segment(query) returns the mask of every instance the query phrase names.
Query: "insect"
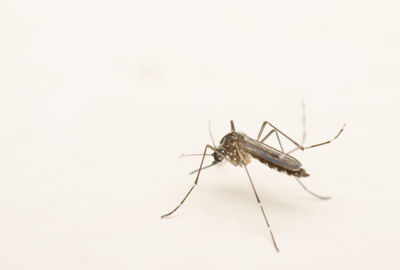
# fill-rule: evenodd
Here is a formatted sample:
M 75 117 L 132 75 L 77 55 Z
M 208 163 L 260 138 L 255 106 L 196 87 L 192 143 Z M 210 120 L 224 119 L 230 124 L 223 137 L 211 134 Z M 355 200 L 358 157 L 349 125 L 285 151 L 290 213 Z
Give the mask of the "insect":
M 303 139 L 301 145 L 267 121 L 264 121 L 258 134 L 257 139 L 253 139 L 241 132 L 236 132 L 234 122 L 230 120 L 231 128 L 231 132 L 225 135 L 221 140 L 219 146 L 215 145 L 211 132 L 210 133 L 214 146 L 206 145 L 202 157 L 199 169 L 190 173 L 192 174 L 197 173 L 194 183 L 183 199 L 175 209 L 160 217 L 164 218 L 168 217 L 180 208 L 193 190 L 197 186 L 202 169 L 208 168 L 217 164 L 225 160 L 235 166 L 240 166 L 244 168 L 248 177 L 256 199 L 264 218 L 276 251 L 279 251 L 278 247 L 269 222 L 247 167 L 253 158 L 270 167 L 294 177 L 304 190 L 316 197 L 323 200 L 331 198 L 329 197 L 321 196 L 309 190 L 299 179 L 310 176 L 302 166 L 301 162 L 289 154 L 299 150 L 304 150 L 328 144 L 337 139 L 344 129 L 344 125 L 333 139 L 320 143 L 309 146 L 303 146 L 305 139 L 305 128 L 304 105 L 303 103 Z M 281 150 L 278 150 L 264 143 L 264 142 L 272 133 L 276 134 Z M 285 153 L 282 146 L 279 134 L 286 138 L 296 146 L 294 149 Z M 210 155 L 215 159 L 210 165 L 202 167 L 206 155 Z M 268 124 L 272 129 L 261 141 L 260 139 L 264 130 Z M 207 150 L 213 151 L 213 154 L 207 154 Z

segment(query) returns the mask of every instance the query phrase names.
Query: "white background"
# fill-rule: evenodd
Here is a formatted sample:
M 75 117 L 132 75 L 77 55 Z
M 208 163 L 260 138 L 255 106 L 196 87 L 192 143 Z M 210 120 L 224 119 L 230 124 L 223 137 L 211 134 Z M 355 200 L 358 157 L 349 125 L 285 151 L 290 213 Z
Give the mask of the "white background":
M 371 269 L 400 269 L 399 254 L 400 205 L 398 168 L 400 97 L 400 22 L 398 1 L 123 1 L 2 1 L 0 8 L 0 269 Z M 269 120 L 298 141 L 301 137 L 301 98 L 307 102 L 307 144 L 317 143 L 333 137 L 345 121 L 348 125 L 342 135 L 330 145 L 295 154 L 312 176 L 303 180 L 311 190 L 334 197 L 329 201 L 319 201 L 303 191 L 293 179 L 253 161 L 249 167 L 281 250 L 276 254 L 244 170 L 227 164 L 204 171 L 198 186 L 181 209 L 171 218 L 161 221 L 160 216 L 175 207 L 190 187 L 195 177 L 186 174 L 199 166 L 199 157 L 177 158 L 182 153 L 201 153 L 210 139 L 207 126 L 210 119 L 213 134 L 218 140 L 230 130 L 229 120 L 234 119 L 238 130 L 255 137 L 263 120 Z M 268 142 L 276 146 L 275 137 Z M 286 149 L 293 147 L 286 142 Z

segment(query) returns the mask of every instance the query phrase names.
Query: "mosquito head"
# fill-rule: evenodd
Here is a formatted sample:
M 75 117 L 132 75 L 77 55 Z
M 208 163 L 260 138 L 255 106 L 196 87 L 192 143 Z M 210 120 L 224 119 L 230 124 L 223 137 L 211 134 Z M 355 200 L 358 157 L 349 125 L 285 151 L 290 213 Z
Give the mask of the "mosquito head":
M 222 155 L 216 152 L 215 151 L 212 155 L 214 159 L 214 162 L 212 163 L 218 163 L 223 161 L 224 159 Z
M 226 158 L 224 157 L 230 156 L 230 154 L 236 151 L 236 148 L 237 142 L 241 134 L 234 131 L 227 134 L 222 138 L 216 151 L 212 154 L 214 158 L 214 162 L 217 163 L 222 161 Z

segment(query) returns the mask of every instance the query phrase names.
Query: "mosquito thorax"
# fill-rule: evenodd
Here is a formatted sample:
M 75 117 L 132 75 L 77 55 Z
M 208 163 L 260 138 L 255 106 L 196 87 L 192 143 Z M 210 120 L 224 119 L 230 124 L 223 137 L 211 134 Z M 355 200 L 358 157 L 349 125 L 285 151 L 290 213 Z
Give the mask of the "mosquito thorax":
M 239 133 L 235 132 L 231 132 L 227 134 L 221 139 L 220 144 L 220 146 L 222 146 L 228 143 L 231 143 L 232 141 L 236 141 L 238 137 Z
M 224 156 L 226 158 L 231 162 L 231 164 L 236 166 L 241 164 L 241 159 L 243 159 L 243 164 L 247 164 L 251 161 L 251 156 L 247 153 L 243 151 L 238 152 L 238 141 L 243 139 L 245 136 L 245 134 L 236 132 L 230 132 L 221 139 L 220 144 L 217 149 L 218 151 L 217 155 L 220 157 Z

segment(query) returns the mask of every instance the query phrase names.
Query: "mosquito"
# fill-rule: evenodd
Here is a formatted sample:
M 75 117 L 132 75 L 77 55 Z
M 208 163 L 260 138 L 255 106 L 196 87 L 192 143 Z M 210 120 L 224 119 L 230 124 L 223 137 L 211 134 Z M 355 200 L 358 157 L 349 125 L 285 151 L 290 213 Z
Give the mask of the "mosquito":
M 213 142 L 213 146 L 208 144 L 205 146 L 204 153 L 200 154 L 202 157 L 199 169 L 195 170 L 191 174 L 197 173 L 194 183 L 185 196 L 176 208 L 160 218 L 166 218 L 175 212 L 181 207 L 198 183 L 200 174 L 203 169 L 211 167 L 225 160 L 234 166 L 244 167 L 254 193 L 257 202 L 260 208 L 265 221 L 274 246 L 278 253 L 279 249 L 266 214 L 247 167 L 253 158 L 273 169 L 287 174 L 294 177 L 304 190 L 316 197 L 322 200 L 331 199 L 328 197 L 319 195 L 311 191 L 298 179 L 310 176 L 302 166 L 301 162 L 289 154 L 299 150 L 305 150 L 328 144 L 337 139 L 344 129 L 345 123 L 333 139 L 320 143 L 309 146 L 303 146 L 305 139 L 305 127 L 304 104 L 303 105 L 303 138 L 301 144 L 291 138 L 268 121 L 264 121 L 256 139 L 251 138 L 244 133 L 236 131 L 233 120 L 230 121 L 231 128 L 231 132 L 225 135 L 221 140 L 218 147 L 216 146 L 210 130 L 211 138 Z M 286 138 L 295 145 L 294 149 L 285 153 L 280 140 L 279 134 Z M 273 133 L 275 133 L 281 150 L 278 150 L 264 143 Z M 205 156 L 212 156 L 214 159 L 210 165 L 203 167 Z M 262 134 L 267 125 L 273 129 L 267 135 L 260 140 Z M 208 149 L 214 152 L 211 154 L 207 153 Z

